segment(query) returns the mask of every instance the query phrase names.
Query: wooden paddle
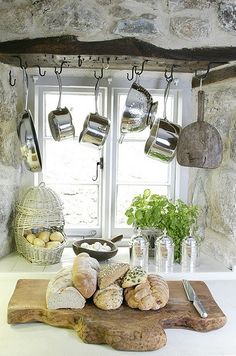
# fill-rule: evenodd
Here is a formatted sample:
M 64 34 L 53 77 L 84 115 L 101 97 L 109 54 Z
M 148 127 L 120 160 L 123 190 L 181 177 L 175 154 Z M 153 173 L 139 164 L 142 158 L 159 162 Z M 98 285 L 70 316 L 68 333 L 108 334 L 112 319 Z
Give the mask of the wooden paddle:
M 203 90 L 199 90 L 198 93 L 198 112 L 197 121 L 185 127 L 180 134 L 178 143 L 177 148 L 177 160 L 180 165 L 184 166 L 202 168 L 217 168 L 221 163 L 223 156 L 223 146 L 221 138 L 219 133 L 215 127 L 204 121 L 204 100 L 205 94 Z

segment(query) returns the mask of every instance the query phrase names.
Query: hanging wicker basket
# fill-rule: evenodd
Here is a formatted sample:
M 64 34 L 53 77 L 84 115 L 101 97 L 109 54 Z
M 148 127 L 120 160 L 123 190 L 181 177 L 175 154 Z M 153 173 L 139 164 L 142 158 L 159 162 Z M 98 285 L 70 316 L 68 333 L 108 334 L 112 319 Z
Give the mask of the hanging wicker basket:
M 45 265 L 57 263 L 60 261 L 63 250 L 66 244 L 66 237 L 63 231 L 64 227 L 63 205 L 57 194 L 50 188 L 46 187 L 45 183 L 40 183 L 39 186 L 29 188 L 23 198 L 16 204 L 16 213 L 14 221 L 14 231 L 17 251 L 21 254 L 28 260 L 31 262 Z M 30 234 L 36 235 L 44 231 L 48 231 L 51 233 L 57 231 L 61 233 L 64 237 L 63 242 L 58 246 L 54 248 L 49 248 L 37 246 L 27 241 L 26 237 Z

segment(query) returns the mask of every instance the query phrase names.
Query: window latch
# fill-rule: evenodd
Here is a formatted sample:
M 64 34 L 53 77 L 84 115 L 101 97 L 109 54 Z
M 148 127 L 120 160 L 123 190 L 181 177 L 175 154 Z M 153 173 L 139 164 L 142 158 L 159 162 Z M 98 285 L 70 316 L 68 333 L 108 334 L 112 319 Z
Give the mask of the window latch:
M 104 160 L 102 156 L 100 159 L 96 164 L 96 176 L 92 177 L 93 182 L 94 181 L 97 181 L 98 177 L 98 169 L 100 165 L 100 169 L 103 169 L 104 167 Z

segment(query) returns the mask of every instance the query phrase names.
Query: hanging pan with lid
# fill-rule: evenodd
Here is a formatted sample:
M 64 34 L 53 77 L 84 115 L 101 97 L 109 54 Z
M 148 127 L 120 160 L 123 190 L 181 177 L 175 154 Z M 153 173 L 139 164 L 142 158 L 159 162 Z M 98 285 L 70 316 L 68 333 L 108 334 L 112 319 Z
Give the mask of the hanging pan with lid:
M 21 151 L 24 162 L 26 169 L 32 172 L 40 172 L 42 169 L 41 156 L 36 133 L 31 113 L 28 107 L 28 77 L 25 66 L 22 66 L 23 74 L 23 83 L 25 94 L 25 108 L 17 129 L 18 136 L 21 143 Z
M 219 133 L 215 127 L 204 121 L 204 102 L 205 94 L 203 90 L 198 90 L 198 112 L 197 121 L 185 127 L 181 132 L 178 144 L 177 151 L 177 160 L 180 165 L 184 166 L 202 168 L 217 168 L 221 164 L 223 153 L 223 147 L 222 140 Z

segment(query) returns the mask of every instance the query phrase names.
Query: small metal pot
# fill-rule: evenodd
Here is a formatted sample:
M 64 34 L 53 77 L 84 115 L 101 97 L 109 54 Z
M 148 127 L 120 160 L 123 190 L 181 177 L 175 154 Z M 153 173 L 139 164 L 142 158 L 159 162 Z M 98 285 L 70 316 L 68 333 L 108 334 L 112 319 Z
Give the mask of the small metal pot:
M 121 135 L 130 132 L 138 132 L 142 131 L 149 125 L 154 121 L 158 106 L 158 102 L 153 103 L 152 95 L 144 88 L 136 82 L 134 82 L 130 89 L 126 100 L 125 107 L 121 121 L 120 131 Z
M 62 108 L 61 107 L 61 102 L 62 86 L 60 74 L 56 71 L 55 72 L 58 80 L 59 88 L 59 99 L 57 107 L 57 109 L 50 112 L 48 116 L 48 121 L 52 136 L 55 141 L 60 141 L 66 139 L 73 138 L 75 135 L 75 129 L 72 122 L 72 117 L 69 111 L 66 107 Z
M 109 133 L 110 127 L 110 120 L 107 118 L 103 116 L 99 115 L 97 101 L 99 89 L 99 78 L 95 86 L 95 113 L 90 113 L 86 118 L 84 122 L 83 129 L 79 137 L 79 142 L 89 143 L 94 145 L 100 148 L 101 147 L 103 146 L 106 140 Z
M 164 106 L 163 119 L 157 119 L 154 123 L 151 128 L 150 135 L 146 142 L 144 150 L 145 154 L 152 158 L 160 160 L 166 162 L 171 162 L 175 156 L 180 132 L 181 132 L 181 128 L 179 125 L 169 122 L 166 117 L 166 107 L 171 81 L 166 81 L 168 82 L 165 90 L 164 97 Z
M 160 161 L 170 162 L 174 158 L 178 141 L 178 135 L 174 127 L 167 121 L 160 119 L 158 119 L 153 125 L 151 129 L 149 138 L 146 142 L 144 150 L 145 154 L 152 158 L 162 160 Z

